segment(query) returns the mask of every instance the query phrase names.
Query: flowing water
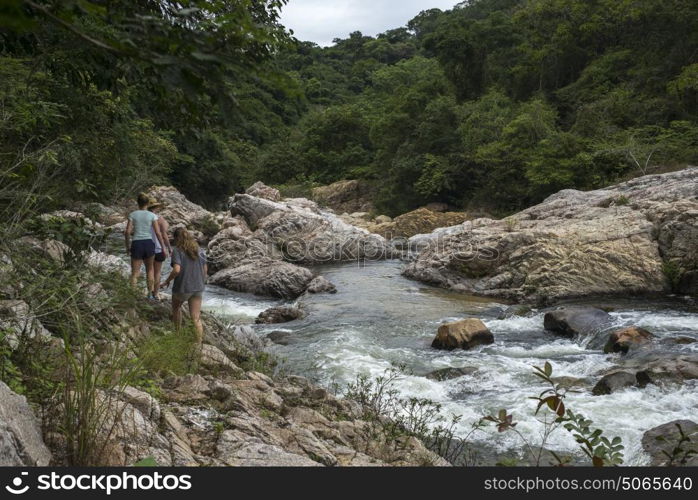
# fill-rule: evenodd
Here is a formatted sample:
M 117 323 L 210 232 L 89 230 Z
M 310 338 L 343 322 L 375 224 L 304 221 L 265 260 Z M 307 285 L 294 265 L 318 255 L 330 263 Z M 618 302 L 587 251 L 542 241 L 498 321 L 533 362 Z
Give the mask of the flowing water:
M 574 340 L 558 338 L 543 330 L 543 312 L 533 311 L 525 316 L 506 316 L 508 306 L 426 286 L 401 277 L 401 261 L 383 261 L 364 265 L 348 264 L 329 266 L 315 269 L 337 285 L 338 293 L 312 296 L 301 299 L 309 315 L 305 319 L 286 324 L 255 327 L 261 337 L 275 331 L 285 332 L 285 345 L 275 345 L 271 350 L 284 360 L 287 371 L 309 377 L 324 385 L 347 384 L 360 374 L 379 376 L 392 366 L 404 365 L 409 373 L 396 382 L 401 395 L 428 398 L 442 404 L 446 415 L 463 415 L 458 431 L 461 436 L 467 434 L 472 423 L 485 414 L 505 408 L 514 414 L 518 429 L 535 443 L 543 426 L 534 416 L 535 402 L 528 397 L 538 395 L 545 386 L 532 374 L 532 367 L 551 361 L 555 376 L 566 377 L 576 388 L 566 399 L 568 407 L 594 421 L 594 425 L 622 438 L 626 447 L 626 464 L 639 465 L 647 463 L 640 442 L 643 433 L 650 428 L 679 418 L 694 418 L 698 409 L 697 381 L 666 387 L 651 385 L 643 389 L 630 388 L 607 396 L 592 396 L 590 391 L 602 372 L 612 367 L 618 358 L 589 349 Z M 678 336 L 698 338 L 698 310 L 685 302 L 655 303 L 614 301 L 614 317 L 618 326 L 633 325 L 646 328 L 663 340 Z M 440 323 L 465 317 L 480 317 L 495 335 L 495 344 L 468 351 L 440 352 L 429 347 Z M 280 302 L 209 287 L 204 306 L 210 311 L 237 320 L 253 320 L 259 312 Z M 480 440 L 497 453 L 522 449 L 521 443 L 514 433 L 499 434 L 492 428 L 487 434 L 477 433 L 474 440 Z M 424 377 L 428 372 L 449 367 L 468 367 L 475 372 L 455 379 L 440 382 Z M 565 430 L 560 429 L 553 436 L 547 448 L 562 451 L 574 451 L 578 446 Z M 698 342 L 670 347 L 677 350 L 697 351 Z

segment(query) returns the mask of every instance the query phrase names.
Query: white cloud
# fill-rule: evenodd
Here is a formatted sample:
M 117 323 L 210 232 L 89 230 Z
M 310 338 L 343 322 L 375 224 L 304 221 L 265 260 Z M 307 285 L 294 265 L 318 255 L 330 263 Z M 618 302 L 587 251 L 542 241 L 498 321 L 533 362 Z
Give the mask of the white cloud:
M 360 31 L 366 35 L 374 36 L 387 30 L 403 26 L 420 12 L 431 8 L 450 9 L 462 0 L 291 0 L 282 10 L 281 22 L 288 28 L 293 30 L 296 37 L 304 41 L 312 41 L 323 46 L 331 45 L 334 38 L 346 38 L 351 32 Z

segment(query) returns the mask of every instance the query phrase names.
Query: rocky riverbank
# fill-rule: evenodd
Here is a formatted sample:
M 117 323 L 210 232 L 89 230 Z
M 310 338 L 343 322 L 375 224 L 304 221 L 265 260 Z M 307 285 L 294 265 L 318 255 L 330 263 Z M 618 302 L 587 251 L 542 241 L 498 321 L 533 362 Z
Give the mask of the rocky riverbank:
M 641 177 L 619 185 L 591 192 L 563 190 L 542 203 L 503 220 L 477 219 L 458 226 L 438 230 L 431 234 L 413 237 L 409 243 L 417 255 L 404 271 L 407 277 L 443 287 L 484 296 L 546 304 L 564 299 L 592 296 L 678 293 L 697 294 L 698 258 L 698 168 L 693 167 L 673 173 Z
M 265 342 L 249 326 L 223 324 L 214 317 L 206 316 L 206 335 L 199 362 L 179 374 L 159 374 L 147 382 L 97 392 L 95 397 L 105 405 L 109 432 L 96 437 L 105 445 L 93 462 L 106 465 L 128 465 L 151 456 L 159 465 L 447 465 L 410 434 L 394 435 L 357 403 L 337 397 L 303 377 L 276 375 L 268 361 Z M 698 168 L 670 174 L 640 178 L 615 187 L 589 193 L 564 191 L 541 204 L 502 221 L 479 219 L 411 238 L 409 251 L 418 251 L 403 273 L 407 276 L 459 291 L 541 303 L 582 296 L 679 292 L 694 293 L 698 207 L 695 199 Z M 167 203 L 162 213 L 173 227 L 187 226 L 208 249 L 213 283 L 235 291 L 293 300 L 306 294 L 335 294 L 339 287 L 313 271 L 318 264 L 382 259 L 401 255 L 406 250 L 306 199 L 282 199 L 277 190 L 259 183 L 230 199 L 229 211 L 214 213 L 190 202 L 171 187 L 156 187 L 150 194 Z M 698 377 L 698 359 L 688 352 L 678 356 L 643 329 L 614 329 L 606 311 L 588 310 L 580 315 L 551 311 L 544 328 L 565 338 L 579 337 L 618 358 L 593 388 L 600 394 L 651 384 L 678 383 Z M 84 258 L 89 269 L 73 285 L 82 312 L 95 326 L 95 347 L 108 352 L 122 351 L 137 360 L 140 347 L 169 324 L 167 306 L 155 305 L 142 309 L 109 303 L 107 275 L 123 282 L 126 270 L 121 259 L 94 251 Z M 60 404 L 50 414 L 31 392 L 28 400 L 3 383 L 0 387 L 0 465 L 68 464 L 71 460 L 66 438 L 56 425 Z M 3 357 L 12 361 L 30 346 L 39 346 L 59 359 L 65 345 L 59 322 L 45 322 L 57 312 L 44 313 L 29 297 L 31 276 L 3 280 L 0 314 Z M 53 215 L 86 223 L 90 228 L 122 230 L 126 206 L 104 207 L 93 205 Z M 70 265 L 70 248 L 64 243 L 32 235 L 17 242 L 17 256 L 32 254 L 59 267 Z M 472 333 L 443 329 L 441 346 L 471 348 L 497 341 L 481 322 Z M 259 324 L 296 320 L 314 312 L 283 305 L 259 316 Z M 643 446 L 653 460 L 661 460 L 656 435 L 674 437 L 675 425 L 652 431 Z M 445 367 L 433 380 L 472 375 L 472 370 Z M 3 256 L 0 273 L 13 274 L 13 254 Z M 473 342 L 474 331 L 486 334 L 486 342 Z M 460 335 L 454 343 L 446 338 L 455 332 Z

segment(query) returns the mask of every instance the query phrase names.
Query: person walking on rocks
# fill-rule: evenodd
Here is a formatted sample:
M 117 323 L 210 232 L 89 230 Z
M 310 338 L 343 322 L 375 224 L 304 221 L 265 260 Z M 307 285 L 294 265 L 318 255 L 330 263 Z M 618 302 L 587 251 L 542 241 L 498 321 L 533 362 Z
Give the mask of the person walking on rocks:
M 174 281 L 172 292 L 172 311 L 173 321 L 177 329 L 181 329 L 182 319 L 182 306 L 186 301 L 196 331 L 198 344 L 202 345 L 204 329 L 201 319 L 201 309 L 206 279 L 208 271 L 205 252 L 201 248 L 190 232 L 181 227 L 175 230 L 174 237 L 174 246 L 172 254 L 172 264 L 173 268 L 167 279 L 161 286 L 165 289 Z
M 151 237 L 155 244 L 154 271 L 154 282 L 153 287 L 150 291 L 150 297 L 154 300 L 159 300 L 159 291 L 161 280 L 162 267 L 168 256 L 172 254 L 172 249 L 169 238 L 169 225 L 165 218 L 159 214 L 160 210 L 164 205 L 152 197 L 148 206 L 148 210 L 158 216 L 157 223 L 164 241 L 164 246 L 160 245 L 154 228 L 151 228 Z
M 137 196 L 138 210 L 129 213 L 125 234 L 126 253 L 131 256 L 131 275 L 130 280 L 131 286 L 135 289 L 141 270 L 141 266 L 145 264 L 149 295 L 154 288 L 155 277 L 154 272 L 154 261 L 156 246 L 152 236 L 152 230 L 160 246 L 164 249 L 164 238 L 157 223 L 158 216 L 147 210 L 150 199 L 146 194 L 142 193 Z

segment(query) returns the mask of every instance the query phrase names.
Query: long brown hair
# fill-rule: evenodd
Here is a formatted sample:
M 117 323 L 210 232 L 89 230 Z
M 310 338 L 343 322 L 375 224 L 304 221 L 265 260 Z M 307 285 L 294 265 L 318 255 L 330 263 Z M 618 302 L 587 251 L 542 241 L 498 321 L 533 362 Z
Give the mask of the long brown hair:
M 198 260 L 200 248 L 198 242 L 194 238 L 189 231 L 182 227 L 175 229 L 174 236 L 174 245 L 185 253 L 189 257 L 193 260 Z

